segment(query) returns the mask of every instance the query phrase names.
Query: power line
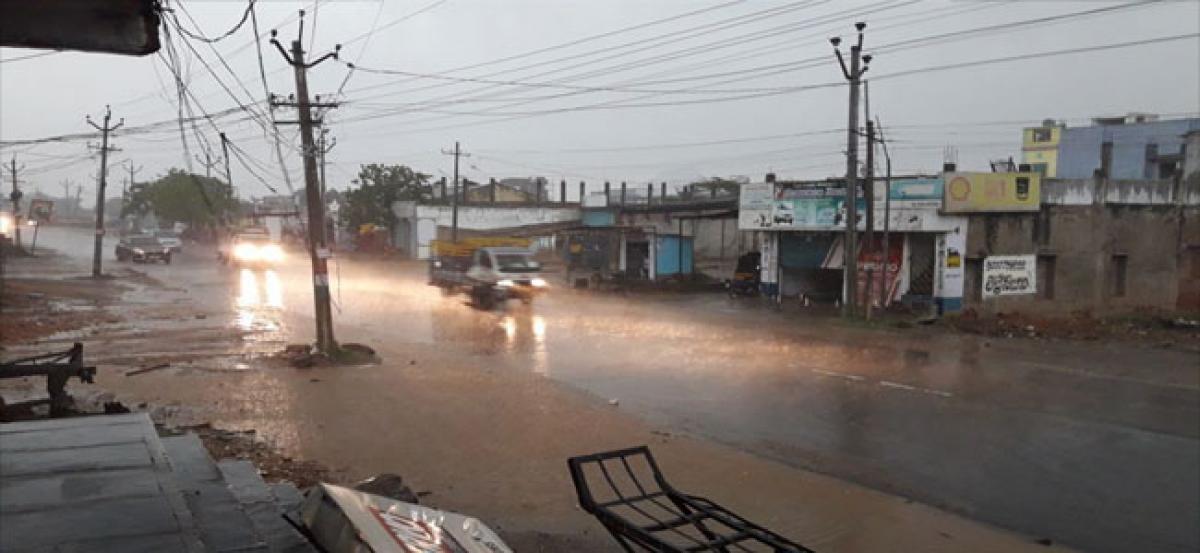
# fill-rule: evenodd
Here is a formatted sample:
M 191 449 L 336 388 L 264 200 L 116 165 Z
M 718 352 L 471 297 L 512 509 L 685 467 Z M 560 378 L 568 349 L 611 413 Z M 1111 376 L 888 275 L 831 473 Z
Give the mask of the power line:
M 169 10 L 162 10 L 166 13 L 170 14 L 171 18 L 175 21 L 177 28 L 183 35 L 206 43 L 213 44 L 231 36 L 239 30 L 247 21 L 252 10 L 257 0 L 248 0 L 248 4 L 241 17 L 237 23 L 227 31 L 216 37 L 212 38 L 203 35 L 198 24 L 193 18 L 192 22 L 198 32 L 192 32 L 182 26 L 175 14 Z M 178 4 L 180 9 L 187 13 L 182 2 Z
M 920 37 L 882 46 L 874 51 L 889 51 L 929 45 L 952 37 L 978 36 L 985 33 L 1009 29 L 1019 26 L 1042 24 L 1069 18 L 1089 16 L 1104 12 L 1147 5 L 1139 3 L 1132 3 L 1047 17 L 993 25 L 930 37 Z M 822 63 L 823 57 L 816 57 L 794 62 L 787 62 L 758 67 L 690 77 L 652 81 L 642 81 L 641 84 L 662 84 L 670 82 L 705 80 L 719 77 L 769 72 L 762 76 L 778 75 L 783 73 L 816 66 Z M 575 95 L 583 92 L 524 99 L 502 107 Z M 387 115 L 400 114 L 420 110 L 402 109 L 379 112 Z M 629 63 L 621 66 L 608 68 L 604 71 L 628 69 Z M 571 77 L 570 79 L 586 78 L 597 73 L 595 72 Z M 438 106 L 447 104 L 434 99 L 429 105 Z M 418 122 L 435 121 L 446 117 L 433 117 Z M 729 46 L 729 41 L 721 41 L 718 47 Z M 698 49 L 689 49 L 681 52 L 688 55 Z M 896 5 L 882 9 L 894 9 Z M 601 90 L 605 87 L 593 87 Z M 810 24 L 804 27 L 816 26 Z

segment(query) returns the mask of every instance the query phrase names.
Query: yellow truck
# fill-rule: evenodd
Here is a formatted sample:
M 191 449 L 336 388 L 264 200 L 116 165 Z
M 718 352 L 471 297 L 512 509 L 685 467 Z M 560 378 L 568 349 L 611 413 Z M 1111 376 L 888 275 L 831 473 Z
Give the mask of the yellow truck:
M 433 241 L 430 262 L 430 284 L 441 288 L 444 294 L 468 293 L 476 305 L 484 309 L 489 309 L 509 299 L 518 299 L 525 303 L 531 303 L 536 296 L 546 291 L 548 284 L 541 274 L 541 266 L 533 257 L 532 242 L 525 238 L 497 237 L 473 237 L 454 242 L 444 241 Z

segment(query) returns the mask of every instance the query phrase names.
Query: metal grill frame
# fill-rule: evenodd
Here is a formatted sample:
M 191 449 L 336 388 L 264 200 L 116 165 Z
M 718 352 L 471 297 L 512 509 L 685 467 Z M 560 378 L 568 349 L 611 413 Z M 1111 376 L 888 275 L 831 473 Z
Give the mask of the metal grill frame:
M 710 500 L 680 492 L 667 483 L 647 445 L 575 457 L 568 459 L 569 470 L 578 496 L 579 505 L 598 519 L 626 552 L 638 550 L 668 553 L 680 553 L 706 551 L 726 553 L 732 551 L 762 551 L 764 547 L 775 552 L 815 553 L 810 550 L 746 519 Z M 647 486 L 630 467 L 629 459 L 641 458 L 650 469 L 658 491 L 647 492 Z M 608 469 L 614 466 L 622 468 L 639 495 L 626 495 L 613 480 Z M 620 514 L 615 508 L 628 508 L 650 520 L 652 524 L 639 524 Z M 593 492 L 596 485 L 605 486 L 617 499 L 604 502 L 597 501 Z M 663 534 L 681 536 L 694 544 L 682 549 L 658 536 Z M 604 478 L 599 482 L 589 481 L 584 469 L 589 466 L 597 466 Z M 651 505 L 671 514 L 668 521 L 645 512 L 644 505 Z M 700 536 L 685 534 L 680 528 L 691 526 Z M 748 549 L 746 545 L 754 545 L 755 549 Z

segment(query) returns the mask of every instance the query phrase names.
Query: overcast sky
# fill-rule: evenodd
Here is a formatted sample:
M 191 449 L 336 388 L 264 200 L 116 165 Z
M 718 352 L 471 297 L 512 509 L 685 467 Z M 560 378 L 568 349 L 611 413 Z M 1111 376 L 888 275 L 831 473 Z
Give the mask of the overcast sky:
M 1192 38 L 981 65 L 973 62 L 1200 33 L 1200 3 L 1181 0 L 1129 6 L 1116 2 L 885 0 L 770 0 L 419 0 L 291 2 L 274 0 L 257 3 L 267 88 L 283 96 L 296 91 L 292 71 L 265 38 L 275 28 L 286 46 L 297 34 L 296 10 L 306 7 L 304 47 L 319 56 L 342 42 L 341 60 L 328 60 L 309 72 L 310 91 L 328 98 L 341 88 L 341 106 L 323 117 L 336 145 L 328 155 L 328 185 L 344 189 L 365 162 L 404 164 L 439 177 L 450 173 L 453 159 L 440 153 L 458 140 L 471 155 L 461 167 L 467 178 L 534 176 L 568 180 L 572 198 L 581 179 L 598 189 L 603 181 L 684 183 L 700 177 L 744 175 L 759 181 L 768 170 L 787 178 L 821 178 L 845 172 L 847 90 L 828 41 L 831 35 L 853 36 L 853 21 L 867 21 L 865 51 L 875 56 L 869 72 L 871 114 L 886 126 L 896 172 L 936 171 L 952 146 L 963 169 L 988 170 L 987 159 L 1019 156 L 1021 127 L 1051 117 L 1082 125 L 1091 117 L 1138 111 L 1178 116 L 1200 112 L 1200 39 Z M 242 197 L 269 195 L 268 186 L 288 190 L 264 126 L 265 92 L 250 21 L 214 47 L 179 34 L 168 17 L 178 65 L 165 54 L 138 57 L 67 52 L 20 60 L 38 50 L 0 48 L 0 141 L 15 141 L 89 132 L 83 116 L 101 117 L 106 103 L 127 127 L 114 135 L 109 197 L 119 197 L 125 159 L 142 168 L 136 179 L 149 179 L 175 166 L 205 173 L 204 165 L 186 156 L 177 125 L 178 99 L 172 71 L 178 69 L 195 99 L 187 108 L 218 115 L 213 122 L 242 151 L 253 174 L 234 155 L 233 180 Z M 0 147 L 5 164 L 16 154 L 26 188 L 59 195 L 65 180 L 93 189 L 98 160 L 88 157 L 88 139 Z M 235 26 L 247 3 L 233 0 L 170 1 L 186 31 L 215 38 Z M 195 157 L 204 153 L 203 139 L 220 155 L 215 125 L 202 121 L 186 129 L 187 150 Z M 295 126 L 281 126 L 285 164 L 296 187 L 301 174 Z M 278 120 L 295 120 L 295 111 L 276 110 Z M 1100 10 L 1036 23 L 1001 25 Z M 255 117 L 234 108 L 247 104 Z M 347 60 L 363 68 L 351 73 Z

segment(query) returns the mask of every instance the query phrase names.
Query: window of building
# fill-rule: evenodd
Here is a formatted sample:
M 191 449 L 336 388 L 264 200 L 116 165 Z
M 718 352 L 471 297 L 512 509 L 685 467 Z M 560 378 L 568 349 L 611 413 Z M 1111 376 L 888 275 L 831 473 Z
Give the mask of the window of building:
M 1036 128 L 1032 130 L 1032 142 L 1047 142 L 1051 141 L 1052 133 L 1052 129 L 1048 128 Z
M 1048 169 L 1048 163 L 1030 163 L 1030 170 L 1043 176 L 1047 175 Z
M 1112 270 L 1112 297 L 1125 297 L 1127 288 L 1127 275 L 1128 255 L 1124 254 L 1117 254 L 1112 256 L 1112 260 L 1111 264 Z
M 1052 300 L 1055 296 L 1056 262 L 1056 255 L 1039 255 L 1037 259 L 1037 290 L 1042 299 Z

